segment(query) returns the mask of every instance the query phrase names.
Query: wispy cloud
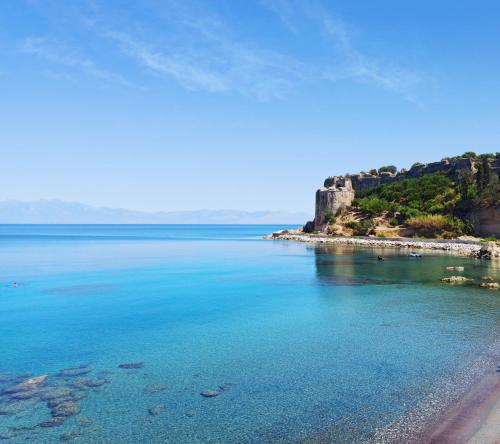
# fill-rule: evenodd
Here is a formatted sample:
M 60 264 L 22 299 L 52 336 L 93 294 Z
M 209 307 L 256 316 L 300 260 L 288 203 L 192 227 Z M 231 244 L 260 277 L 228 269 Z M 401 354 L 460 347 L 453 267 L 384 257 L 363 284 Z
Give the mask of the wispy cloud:
M 156 42 L 146 41 L 132 34 L 107 28 L 100 30 L 101 35 L 117 43 L 122 53 L 137 60 L 142 66 L 155 73 L 175 80 L 188 90 L 202 90 L 217 93 L 221 93 L 233 91 L 254 96 L 262 100 L 282 97 L 303 75 L 305 66 L 295 60 L 280 53 L 251 47 L 240 43 L 222 21 L 192 17 L 182 23 L 190 37 L 171 46 Z
M 267 10 L 266 23 L 278 37 L 271 42 L 251 28 L 245 29 L 246 21 L 240 17 L 232 17 L 226 13 L 217 14 L 217 4 L 207 4 L 195 1 L 149 3 L 141 17 L 132 17 L 125 11 L 117 15 L 117 10 L 96 3 L 90 8 L 83 8 L 74 14 L 74 21 L 92 33 L 91 38 L 107 40 L 103 46 L 108 51 L 115 47 L 115 52 L 105 59 L 108 67 L 111 60 L 119 62 L 119 68 L 104 68 L 78 50 L 63 44 L 60 40 L 43 37 L 28 38 L 21 44 L 23 51 L 82 72 L 89 76 L 127 86 L 132 84 L 120 73 L 124 66 L 130 69 L 130 60 L 145 73 L 152 74 L 177 83 L 186 90 L 223 94 L 236 93 L 267 100 L 283 98 L 304 84 L 331 83 L 347 80 L 371 85 L 415 103 L 420 103 L 422 91 L 431 83 L 427 76 L 392 59 L 363 50 L 355 32 L 348 22 L 340 19 L 319 0 L 304 2 L 300 0 L 261 0 L 255 5 L 260 20 L 263 11 Z M 312 49 L 307 52 L 287 43 L 291 38 L 295 42 L 307 41 Z
M 25 53 L 37 56 L 48 61 L 80 71 L 89 76 L 102 80 L 115 83 L 129 87 L 133 86 L 133 84 L 120 75 L 98 67 L 94 61 L 80 54 L 72 48 L 52 38 L 44 37 L 30 37 L 23 40 L 20 45 L 20 50 Z
M 137 39 L 123 32 L 108 29 L 101 34 L 118 43 L 120 48 L 123 53 L 137 60 L 140 64 L 158 74 L 168 76 L 172 78 L 188 89 L 195 90 L 203 89 L 212 92 L 222 92 L 227 91 L 231 88 L 228 80 L 223 75 L 208 67 L 201 66 L 201 64 L 196 62 L 196 57 L 191 54 L 182 54 L 173 52 L 169 53 L 158 50 L 151 45 Z
M 401 96 L 408 101 L 419 103 L 418 90 L 429 80 L 416 71 L 376 56 L 366 54 L 355 47 L 350 26 L 345 22 L 335 17 L 319 2 L 300 2 L 292 0 L 262 0 L 266 8 L 275 14 L 286 27 L 296 33 L 300 33 L 301 24 L 309 23 L 308 30 L 315 29 L 324 35 L 332 45 L 330 60 L 316 66 L 326 80 L 337 81 L 341 79 L 351 79 L 371 84 Z

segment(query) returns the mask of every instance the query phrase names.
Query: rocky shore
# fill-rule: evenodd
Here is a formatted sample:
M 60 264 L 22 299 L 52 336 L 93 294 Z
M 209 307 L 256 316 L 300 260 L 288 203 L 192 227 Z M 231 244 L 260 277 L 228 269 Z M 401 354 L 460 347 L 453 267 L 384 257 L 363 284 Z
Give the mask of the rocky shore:
M 415 250 L 443 251 L 453 254 L 463 256 L 476 257 L 488 259 L 495 258 L 500 258 L 500 247 L 494 242 L 466 241 L 455 240 L 451 241 L 444 241 L 428 239 L 422 240 L 402 238 L 398 239 L 359 237 L 337 237 L 324 234 L 309 234 L 298 231 L 286 230 L 282 230 L 264 237 L 265 239 L 294 241 L 318 244 L 337 245 L 347 245 L 368 248 L 394 248 L 407 250 L 409 252 Z

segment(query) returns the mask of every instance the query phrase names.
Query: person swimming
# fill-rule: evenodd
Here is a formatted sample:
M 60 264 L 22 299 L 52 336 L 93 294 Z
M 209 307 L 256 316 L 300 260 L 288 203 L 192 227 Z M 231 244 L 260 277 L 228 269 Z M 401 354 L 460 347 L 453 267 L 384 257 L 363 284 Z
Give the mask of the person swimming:
M 378 255 L 377 258 L 377 260 L 382 261 L 384 261 L 384 258 L 382 256 Z

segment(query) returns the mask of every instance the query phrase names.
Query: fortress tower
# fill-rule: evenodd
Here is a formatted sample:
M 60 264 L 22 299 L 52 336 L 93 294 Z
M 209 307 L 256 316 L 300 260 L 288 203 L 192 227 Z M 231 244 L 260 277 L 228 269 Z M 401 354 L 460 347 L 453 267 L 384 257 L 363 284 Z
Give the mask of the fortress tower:
M 325 216 L 329 214 L 335 214 L 340 209 L 348 208 L 351 204 L 355 194 L 350 177 L 337 176 L 326 179 L 325 181 L 325 186 L 316 192 L 315 216 L 314 223 L 314 230 L 321 230 L 325 223 Z

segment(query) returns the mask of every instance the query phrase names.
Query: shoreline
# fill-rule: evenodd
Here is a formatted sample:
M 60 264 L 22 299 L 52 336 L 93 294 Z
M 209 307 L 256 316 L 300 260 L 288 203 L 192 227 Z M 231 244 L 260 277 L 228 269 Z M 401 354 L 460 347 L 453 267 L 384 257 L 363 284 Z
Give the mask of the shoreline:
M 404 442 L 410 444 L 500 444 L 500 340 L 496 341 L 474 361 L 466 372 L 440 386 L 432 396 L 422 402 L 393 423 L 384 428 L 377 431 L 365 444 L 394 444 Z
M 495 370 L 486 374 L 482 379 L 472 386 L 470 390 L 458 403 L 447 410 L 442 417 L 441 421 L 427 432 L 422 442 L 426 444 L 449 444 L 456 443 L 479 444 L 500 444 L 500 375 Z
M 314 235 L 288 230 L 284 230 L 280 232 L 276 232 L 264 237 L 265 239 L 274 240 L 282 240 L 299 242 L 316 244 L 337 245 L 344 245 L 368 248 L 384 248 L 412 250 L 443 251 L 455 255 L 471 257 L 480 257 L 481 253 L 488 244 L 478 241 L 450 240 L 395 238 L 341 237 L 336 237 L 325 235 Z M 496 258 L 500 257 L 500 249 L 495 248 L 491 255 Z

